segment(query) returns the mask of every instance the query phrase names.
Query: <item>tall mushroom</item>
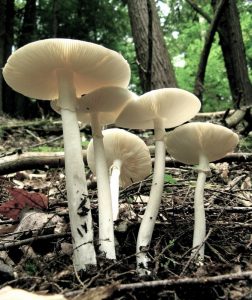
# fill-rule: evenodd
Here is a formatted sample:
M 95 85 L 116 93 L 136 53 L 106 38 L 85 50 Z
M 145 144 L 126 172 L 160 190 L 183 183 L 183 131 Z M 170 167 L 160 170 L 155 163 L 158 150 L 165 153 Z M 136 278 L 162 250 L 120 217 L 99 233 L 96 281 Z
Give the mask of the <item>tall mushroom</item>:
M 194 201 L 194 224 L 193 245 L 192 256 L 196 255 L 195 260 L 199 262 L 204 260 L 204 241 L 206 233 L 206 225 L 204 205 L 204 186 L 207 174 L 210 171 L 209 166 L 209 162 L 215 161 L 222 158 L 229 152 L 233 151 L 239 141 L 238 135 L 231 130 L 223 126 L 210 123 L 192 122 L 179 127 L 167 134 L 165 141 L 168 153 L 180 162 L 192 165 L 197 164 L 198 175 L 195 192 Z
M 66 182 L 71 228 L 73 239 L 74 253 L 73 257 L 76 270 L 84 270 L 90 265 L 96 265 L 96 257 L 93 242 L 93 236 L 92 219 L 91 215 L 83 161 L 81 151 L 80 136 L 75 107 L 76 98 L 97 88 L 104 86 L 112 85 L 126 87 L 130 78 L 130 69 L 128 64 L 124 58 L 119 54 L 104 47 L 91 43 L 76 40 L 64 39 L 46 39 L 27 44 L 16 51 L 10 56 L 3 70 L 3 75 L 7 83 L 15 90 L 29 97 L 42 100 L 48 100 L 59 99 L 58 103 L 60 107 L 63 126 L 65 161 Z
M 110 259 L 115 259 L 114 228 L 113 224 L 112 209 L 111 195 L 109 183 L 109 175 L 104 150 L 102 130 L 102 126 L 114 123 L 117 117 L 125 106 L 135 95 L 126 89 L 118 87 L 112 86 L 98 89 L 77 99 L 76 108 L 78 120 L 87 124 L 91 124 L 94 147 L 94 153 L 95 159 L 98 194 L 99 218 L 99 237 L 100 251 L 104 253 L 105 258 Z M 53 108 L 57 111 L 57 102 L 54 102 Z
M 152 183 L 149 200 L 140 227 L 137 240 L 137 266 L 139 275 L 144 275 L 149 273 L 148 266 L 149 259 L 147 254 L 150 244 L 155 223 L 160 205 L 163 188 L 165 168 L 165 146 L 164 142 L 165 128 L 171 128 L 179 125 L 191 119 L 199 110 L 201 105 L 199 100 L 196 96 L 189 92 L 178 88 L 165 88 L 148 92 L 129 103 L 122 112 L 116 121 L 116 125 L 123 127 L 135 129 L 154 129 L 155 141 L 155 163 Z
M 116 128 L 103 130 L 102 134 L 104 137 L 103 139 L 107 164 L 110 172 L 110 186 L 112 202 L 113 219 L 114 221 L 118 218 L 119 206 L 118 202 L 119 194 L 119 185 L 122 187 L 126 187 L 134 182 L 142 180 L 150 174 L 152 166 L 151 165 L 151 158 L 149 149 L 142 139 L 136 135 L 125 130 Z M 93 140 L 91 140 L 87 149 L 87 161 L 89 166 L 93 173 L 96 173 L 95 167 L 94 148 Z

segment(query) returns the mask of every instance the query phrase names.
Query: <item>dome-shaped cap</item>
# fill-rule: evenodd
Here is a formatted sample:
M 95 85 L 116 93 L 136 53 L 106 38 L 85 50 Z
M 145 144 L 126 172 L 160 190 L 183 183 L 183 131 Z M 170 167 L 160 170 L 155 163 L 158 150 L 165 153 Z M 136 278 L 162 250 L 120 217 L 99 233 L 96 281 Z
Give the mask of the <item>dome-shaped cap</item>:
M 100 125 L 104 125 L 114 123 L 116 119 L 127 103 L 137 96 L 135 94 L 124 88 L 118 87 L 104 87 L 97 89 L 88 94 L 82 96 L 76 99 L 75 104 L 77 116 L 77 119 L 82 122 L 88 124 L 92 121 L 90 115 L 92 113 L 99 113 L 99 119 Z M 60 105 L 58 100 L 56 100 L 51 102 L 52 109 L 58 113 L 60 113 Z
M 14 90 L 32 98 L 50 100 L 59 98 L 57 72 L 59 70 L 69 71 L 73 76 L 74 85 L 76 90 L 76 96 L 80 96 L 102 86 L 118 86 L 125 87 L 128 85 L 130 77 L 130 69 L 126 60 L 118 53 L 97 44 L 76 40 L 57 38 L 51 38 L 30 43 L 16 50 L 9 58 L 3 70 L 3 75 L 6 81 Z
M 176 128 L 171 132 L 167 133 L 165 140 L 166 145 L 168 153 L 177 160 L 186 164 L 198 164 L 200 155 L 206 156 L 209 162 L 214 161 L 220 159 L 225 156 L 228 152 L 232 152 L 237 145 L 239 141 L 238 135 L 231 130 L 223 126 L 215 124 L 210 123 L 196 122 L 192 122 L 180 126 Z
M 154 90 L 146 93 L 132 101 L 126 106 L 116 121 L 116 124 L 121 127 L 137 129 L 150 129 L 154 128 L 153 119 L 162 119 L 165 128 L 171 128 L 179 125 L 189 120 L 196 115 L 196 113 L 200 110 L 201 104 L 198 98 L 190 92 L 176 88 L 164 88 L 162 89 Z
M 110 168 L 115 160 L 121 160 L 121 165 L 120 184 L 123 188 L 133 183 L 134 182 L 142 180 L 150 175 L 152 166 L 151 161 L 150 153 L 148 148 L 144 141 L 137 136 L 122 129 L 113 128 L 102 131 L 104 137 L 103 139 L 105 151 L 106 158 L 108 167 Z M 87 151 L 87 161 L 90 168 L 95 175 L 95 164 L 94 157 L 93 140 L 91 140 L 88 146 Z

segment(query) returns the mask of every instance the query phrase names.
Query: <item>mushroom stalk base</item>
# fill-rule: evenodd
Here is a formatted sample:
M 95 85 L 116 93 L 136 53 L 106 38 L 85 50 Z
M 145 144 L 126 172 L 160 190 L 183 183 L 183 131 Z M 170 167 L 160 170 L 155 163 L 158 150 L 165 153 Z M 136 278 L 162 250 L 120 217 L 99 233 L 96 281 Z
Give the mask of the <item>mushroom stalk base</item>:
M 146 275 L 150 273 L 148 266 L 149 259 L 147 254 L 149 249 L 150 244 L 154 228 L 160 205 L 164 182 L 165 164 L 165 146 L 163 140 L 157 140 L 155 148 L 155 163 L 152 183 L 149 200 L 141 223 L 138 235 L 137 242 L 136 254 L 137 264 L 137 269 L 140 276 Z
M 206 234 L 206 224 L 204 204 L 204 187 L 206 179 L 207 173 L 209 170 L 209 163 L 207 159 L 203 157 L 200 157 L 200 162 L 198 168 L 198 174 L 195 191 L 194 200 L 194 225 L 193 242 L 193 246 L 192 244 L 193 249 L 191 255 L 198 263 L 203 262 L 204 258 L 204 247 L 205 249 L 204 241 Z M 200 249 L 197 248 L 201 245 Z M 197 255 L 195 254 L 197 251 Z
M 85 270 L 90 266 L 96 265 L 96 255 L 93 243 L 93 229 L 91 212 L 90 207 L 90 201 L 88 195 L 84 165 L 81 152 L 80 136 L 76 113 L 71 111 L 62 109 L 61 112 L 63 127 L 64 143 L 65 161 L 66 183 L 67 195 L 71 229 L 73 241 L 73 259 L 76 270 Z
M 96 171 L 97 182 L 98 194 L 99 218 L 99 237 L 100 251 L 105 254 L 105 258 L 110 259 L 116 259 L 115 249 L 114 232 L 114 228 L 112 212 L 111 194 L 109 180 L 109 174 L 105 154 L 103 141 L 103 137 L 98 134 L 93 135 L 94 151 Z
M 69 213 L 71 230 L 73 242 L 73 261 L 76 271 L 85 270 L 96 265 L 96 255 L 93 242 L 93 230 L 92 219 L 86 181 L 85 169 L 82 157 L 82 152 L 80 138 L 80 134 L 75 107 L 76 95 L 73 80 L 73 74 L 63 69 L 59 69 L 57 73 L 58 77 L 59 91 L 59 103 L 61 108 L 61 112 L 63 131 L 64 144 L 65 162 L 66 184 Z
M 114 221 L 118 219 L 119 209 L 119 187 L 121 164 L 121 160 L 117 159 L 116 159 L 110 169 L 110 183 L 111 197 L 112 203 L 113 221 Z

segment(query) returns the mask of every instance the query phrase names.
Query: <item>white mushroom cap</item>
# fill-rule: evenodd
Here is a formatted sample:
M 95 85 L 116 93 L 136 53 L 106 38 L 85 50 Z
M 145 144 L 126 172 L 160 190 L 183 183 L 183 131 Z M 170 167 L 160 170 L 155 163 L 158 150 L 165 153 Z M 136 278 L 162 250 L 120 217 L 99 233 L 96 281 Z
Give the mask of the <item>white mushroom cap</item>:
M 75 102 L 77 116 L 78 120 L 82 122 L 87 124 L 91 123 L 91 113 L 98 113 L 100 125 L 113 124 L 120 113 L 130 100 L 137 97 L 135 94 L 124 88 L 118 87 L 112 86 L 114 87 L 103 87 L 95 90 L 88 94 L 84 95 L 80 98 L 76 99 L 76 104 Z M 60 108 L 58 100 L 51 102 L 51 106 L 56 112 L 60 113 Z
M 171 132 L 166 135 L 165 141 L 168 153 L 177 160 L 186 164 L 199 164 L 199 157 L 203 155 L 211 162 L 220 159 L 225 156 L 228 152 L 232 152 L 237 145 L 239 141 L 238 135 L 231 130 L 223 126 L 215 124 L 210 123 L 196 122 L 191 122 L 193 123 L 188 123 L 176 128 Z
M 132 101 L 126 106 L 116 121 L 117 125 L 122 127 L 138 129 L 150 129 L 154 128 L 153 119 L 161 119 L 165 128 L 171 128 L 179 125 L 191 119 L 200 110 L 201 104 L 198 98 L 190 92 L 176 88 L 164 88 L 162 89 L 154 90 L 146 93 Z
M 137 136 L 122 129 L 113 128 L 102 131 L 106 158 L 108 167 L 110 168 L 115 160 L 121 160 L 121 165 L 120 184 L 123 188 L 133 183 L 134 182 L 142 180 L 150 175 L 152 166 L 151 161 L 150 153 L 148 148 L 144 141 Z M 87 149 L 87 161 L 90 168 L 95 175 L 95 165 L 93 144 L 93 140 L 91 140 Z
M 126 60 L 118 53 L 102 46 L 87 42 L 76 40 L 57 38 L 51 38 L 30 43 L 16 50 L 9 58 L 3 70 L 3 75 L 6 81 L 14 90 L 23 94 L 28 97 L 45 100 L 50 100 L 59 98 L 57 71 L 62 70 L 71 72 L 73 75 L 73 80 L 76 91 L 76 96 L 79 97 L 82 95 L 102 86 L 120 86 L 125 87 L 128 85 L 130 77 L 130 69 Z

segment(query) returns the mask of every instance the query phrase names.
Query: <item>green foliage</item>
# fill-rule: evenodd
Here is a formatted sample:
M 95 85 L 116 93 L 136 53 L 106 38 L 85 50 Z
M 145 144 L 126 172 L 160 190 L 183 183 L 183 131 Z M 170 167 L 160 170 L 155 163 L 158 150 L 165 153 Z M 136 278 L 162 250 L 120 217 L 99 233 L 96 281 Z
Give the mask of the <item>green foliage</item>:
M 177 0 L 160 1 L 171 11 L 166 17 L 160 9 L 161 20 L 163 20 L 163 28 L 168 49 L 174 64 L 176 76 L 178 81 L 179 87 L 192 92 L 194 88 L 195 79 L 201 53 L 203 46 L 205 34 L 209 27 L 209 23 L 197 14 L 186 1 Z M 227 77 L 223 58 L 219 42 L 218 35 L 216 34 L 214 43 L 213 43 L 208 61 L 205 80 L 203 103 L 203 111 L 212 111 L 223 110 L 232 107 L 232 101 L 230 95 L 229 85 Z M 251 16 L 252 8 L 252 3 L 248 1 L 239 1 L 239 6 L 240 18 L 246 50 L 250 75 L 252 79 L 252 47 L 251 43 L 252 27 L 252 20 Z M 195 3 L 200 7 L 212 18 L 213 14 L 209 1 L 202 0 Z
M 27 260 L 24 266 L 24 268 L 28 275 L 29 274 L 30 276 L 34 276 L 35 275 L 37 271 L 37 267 L 35 262 L 31 259 L 30 259 L 28 260 Z
M 238 149 L 242 152 L 251 152 L 252 150 L 252 136 L 249 135 L 249 136 L 241 138 L 239 144 L 239 148 L 241 149 Z
M 176 179 L 174 179 L 172 175 L 168 174 L 166 174 L 165 173 L 164 178 L 165 183 L 172 184 L 176 184 L 177 183 Z
M 33 37 L 40 39 L 55 37 L 60 37 L 78 39 L 100 44 L 119 52 L 127 59 L 131 67 L 132 73 L 130 89 L 141 94 L 134 46 L 127 9 L 126 1 L 116 0 L 74 0 L 68 1 L 52 0 L 38 0 L 36 6 L 37 27 Z M 172 58 L 179 87 L 190 91 L 194 90 L 194 84 L 201 52 L 203 47 L 204 37 L 210 24 L 198 15 L 185 0 L 158 0 L 159 14 L 168 50 Z M 218 35 L 216 35 L 209 58 L 206 72 L 203 111 L 212 111 L 221 110 L 232 107 L 229 87 L 221 50 L 218 42 Z M 252 46 L 251 42 L 252 30 L 252 2 L 247 0 L 238 0 L 237 2 L 240 14 L 240 18 L 248 63 L 249 73 L 252 80 Z M 26 0 L 16 0 L 15 39 L 14 43 L 16 46 L 21 29 Z M 210 1 L 201 0 L 195 2 L 211 19 L 213 15 Z

